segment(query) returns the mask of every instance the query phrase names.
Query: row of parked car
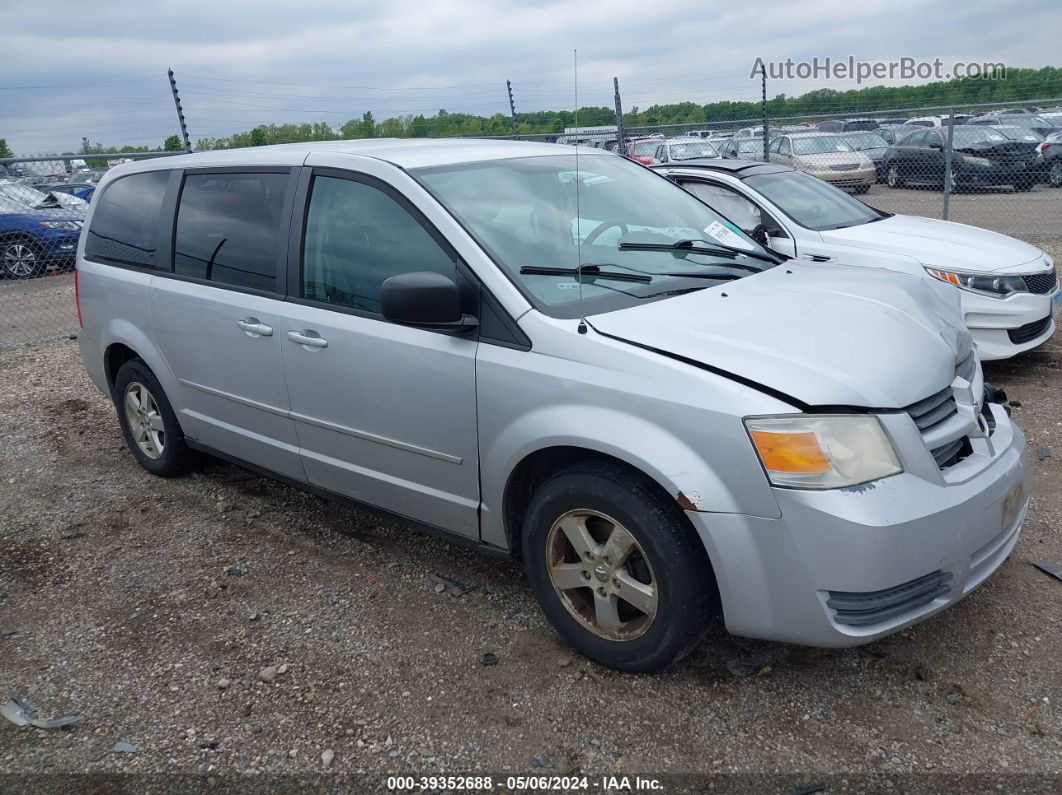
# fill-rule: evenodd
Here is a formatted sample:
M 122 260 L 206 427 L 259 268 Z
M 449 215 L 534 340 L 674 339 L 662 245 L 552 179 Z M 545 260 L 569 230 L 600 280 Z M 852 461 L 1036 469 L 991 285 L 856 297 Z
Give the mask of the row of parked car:
M 717 614 L 736 635 L 820 646 L 856 646 L 901 630 L 958 602 L 989 577 L 1014 549 L 1029 502 L 1023 436 L 1006 411 L 1004 394 L 985 383 L 979 361 L 1040 344 L 1054 329 L 1051 304 L 1059 298 L 1051 256 L 1033 246 L 983 230 L 873 210 L 843 191 L 789 166 L 715 158 L 677 159 L 687 142 L 664 142 L 663 176 L 614 155 L 541 142 L 344 140 L 186 155 L 123 166 L 107 176 L 91 206 L 78 254 L 78 344 L 91 381 L 112 399 L 127 450 L 149 473 L 178 476 L 204 453 L 235 461 L 330 499 L 366 504 L 487 551 L 517 556 L 548 620 L 573 647 L 599 663 L 629 671 L 655 671 L 694 649 Z M 1015 311 L 1030 317 L 1019 329 L 1008 326 Z
M 861 119 L 823 122 L 816 126 L 769 127 L 766 148 L 761 128 L 745 128 L 725 137 L 721 134 L 711 138 L 688 136 L 668 139 L 658 135 L 633 140 L 627 147 L 626 156 L 647 165 L 699 158 L 718 158 L 776 162 L 798 168 L 856 193 L 865 193 L 876 181 L 897 189 L 910 184 L 943 185 L 949 160 L 954 190 L 970 190 L 1007 184 L 1022 192 L 1039 183 L 1062 188 L 1062 128 L 1049 122 L 1062 120 L 1062 116 L 1010 113 L 972 118 L 963 125 L 934 124 L 930 119 L 911 119 L 903 123 L 878 126 L 875 120 Z

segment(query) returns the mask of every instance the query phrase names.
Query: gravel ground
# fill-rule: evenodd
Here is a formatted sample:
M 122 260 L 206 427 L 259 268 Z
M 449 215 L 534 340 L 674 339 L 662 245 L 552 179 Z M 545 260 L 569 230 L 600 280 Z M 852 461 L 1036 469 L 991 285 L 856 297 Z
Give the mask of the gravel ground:
M 1044 791 L 1062 785 L 1062 584 L 1030 565 L 1031 560 L 1062 561 L 1062 344 L 1057 340 L 1036 352 L 987 369 L 988 379 L 1007 388 L 1029 442 L 1035 497 L 1016 552 L 992 579 L 959 605 L 910 630 L 859 649 L 823 650 L 738 639 L 716 627 L 694 656 L 660 675 L 633 676 L 604 669 L 571 653 L 547 625 L 519 568 L 338 506 L 216 461 L 180 480 L 156 480 L 140 469 L 122 445 L 112 406 L 88 383 L 72 341 L 0 354 L 0 691 L 16 693 L 48 717 L 83 713 L 84 723 L 63 732 L 0 724 L 0 791 L 40 789 L 45 781 L 70 791 L 61 774 L 80 773 L 101 792 L 109 774 L 154 773 L 156 786 L 304 782 L 328 767 L 328 774 L 368 774 L 352 792 L 382 789 L 386 773 L 592 774 L 591 791 L 605 774 L 720 774 L 698 791 L 786 792 L 798 785 L 831 780 L 831 791 L 944 791 L 964 780 L 958 791 Z M 110 750 L 119 742 L 132 743 L 135 754 Z M 1047 446 L 1055 455 L 1039 461 L 1036 450 Z

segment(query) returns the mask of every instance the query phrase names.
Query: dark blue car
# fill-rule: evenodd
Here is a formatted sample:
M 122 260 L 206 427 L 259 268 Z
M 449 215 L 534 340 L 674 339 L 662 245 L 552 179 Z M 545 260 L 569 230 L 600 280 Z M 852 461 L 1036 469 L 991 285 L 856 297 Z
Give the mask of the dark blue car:
M 84 210 L 77 207 L 63 208 L 55 198 L 26 186 L 14 183 L 0 183 L 0 279 L 21 279 L 41 276 L 52 266 L 61 269 L 73 267 L 79 235 L 84 218 Z

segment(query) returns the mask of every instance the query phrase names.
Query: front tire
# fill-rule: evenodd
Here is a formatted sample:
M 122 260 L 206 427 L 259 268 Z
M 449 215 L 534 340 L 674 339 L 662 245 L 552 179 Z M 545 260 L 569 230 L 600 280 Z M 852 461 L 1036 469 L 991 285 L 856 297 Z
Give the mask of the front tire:
M 125 443 L 142 467 L 156 476 L 172 477 L 185 473 L 195 461 L 195 454 L 188 447 L 175 414 L 158 380 L 144 362 L 138 359 L 131 359 L 122 365 L 116 376 L 112 394 Z
M 2 277 L 6 279 L 20 279 L 35 278 L 43 275 L 46 269 L 46 264 L 42 249 L 33 241 L 20 238 L 5 240 L 0 245 L 0 269 L 2 269 Z
M 618 464 L 592 461 L 574 466 L 551 477 L 535 491 L 524 519 L 522 544 L 525 566 L 537 598 L 552 626 L 579 652 L 602 665 L 629 672 L 657 671 L 688 654 L 702 638 L 718 603 L 713 574 L 703 547 L 679 508 L 643 476 Z
M 886 181 L 890 188 L 904 188 L 905 182 L 901 176 L 898 168 L 895 164 L 891 164 L 888 168 Z

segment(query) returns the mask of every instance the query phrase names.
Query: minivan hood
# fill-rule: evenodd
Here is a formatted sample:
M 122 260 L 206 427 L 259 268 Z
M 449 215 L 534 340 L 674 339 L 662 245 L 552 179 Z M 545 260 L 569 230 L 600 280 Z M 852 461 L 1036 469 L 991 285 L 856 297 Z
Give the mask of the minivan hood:
M 957 223 L 915 216 L 896 215 L 879 221 L 847 228 L 820 231 L 823 240 L 831 243 L 912 256 L 923 265 L 966 272 L 989 272 L 1025 264 L 1044 257 L 1041 250 L 1025 242 L 988 230 Z
M 809 406 L 844 406 L 901 409 L 942 389 L 953 380 L 956 364 L 972 352 L 971 338 L 954 307 L 923 278 L 863 267 L 855 276 L 847 266 L 803 263 L 797 268 L 780 267 L 720 286 L 587 318 L 597 332 L 718 370 Z

